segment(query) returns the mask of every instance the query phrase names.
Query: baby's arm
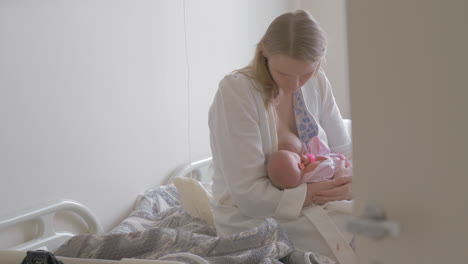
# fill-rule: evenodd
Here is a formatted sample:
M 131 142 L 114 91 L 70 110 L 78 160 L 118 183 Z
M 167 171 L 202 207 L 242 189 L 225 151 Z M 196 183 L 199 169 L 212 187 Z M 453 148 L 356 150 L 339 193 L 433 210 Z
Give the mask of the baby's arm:
M 337 161 L 344 160 L 345 162 L 345 168 L 352 167 L 352 163 L 342 154 L 338 153 L 331 153 L 330 156 L 333 160 Z
M 313 161 L 315 161 L 315 156 L 312 154 L 307 154 L 305 155 L 300 155 L 301 159 L 301 163 L 305 166 L 307 166 L 309 164 Z
M 315 156 L 311 154 L 306 154 L 308 155 L 301 155 L 301 161 L 304 165 L 303 174 L 307 173 L 314 170 L 320 163 L 327 159 L 327 157 L 323 156 Z
M 317 168 L 320 163 L 321 163 L 328 158 L 324 156 L 315 156 L 311 154 L 306 154 L 308 155 L 302 155 L 301 158 L 301 162 L 302 160 L 302 156 L 304 156 L 304 171 L 303 169 L 302 173 L 305 174 L 314 170 Z
M 307 165 L 312 162 L 317 161 L 323 161 L 327 159 L 327 157 L 323 156 L 316 156 L 312 154 L 307 154 L 305 155 L 300 155 L 301 159 L 301 163 L 304 163 L 302 164 Z

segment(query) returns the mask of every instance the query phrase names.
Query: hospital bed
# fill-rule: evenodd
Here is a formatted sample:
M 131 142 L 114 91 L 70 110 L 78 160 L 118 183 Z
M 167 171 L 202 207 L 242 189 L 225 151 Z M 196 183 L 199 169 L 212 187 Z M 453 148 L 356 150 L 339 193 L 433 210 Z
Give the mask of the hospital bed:
M 21 213 L 16 216 L 5 219 L 0 219 L 0 230 L 4 230 L 25 223 L 29 223 L 33 222 L 37 224 L 37 233 L 35 237 L 30 240 L 0 251 L 0 264 L 19 264 L 26 255 L 26 251 L 39 249 L 54 252 L 65 242 L 77 234 L 70 232 L 56 232 L 54 225 L 54 217 L 58 214 L 64 212 L 71 212 L 83 220 L 87 227 L 87 233 L 96 235 L 103 234 L 103 230 L 98 220 L 88 207 L 78 202 L 69 200 L 62 200 L 28 211 Z M 209 177 L 211 158 L 206 158 L 192 163 L 184 164 L 177 169 L 168 178 L 164 180 L 163 185 L 172 186 L 174 180 L 181 179 L 188 179 L 199 182 Z M 173 262 L 154 260 L 147 260 L 124 258 L 120 260 L 112 260 L 80 258 L 56 257 L 66 264 L 96 263 L 103 264 L 109 264 L 144 263 L 148 264 L 167 263 L 178 263 Z M 209 183 L 207 181 L 204 188 L 208 187 Z
M 215 236 L 215 231 L 212 225 L 212 217 L 209 211 L 210 187 L 210 182 L 212 171 L 212 158 L 207 158 L 182 165 L 164 181 L 161 186 L 148 190 L 137 198 L 137 205 L 141 204 L 140 208 L 136 208 L 133 213 L 118 226 L 109 232 L 110 236 L 128 238 L 125 234 L 139 232 L 150 222 L 161 225 L 162 237 L 181 236 L 194 233 L 209 237 L 205 244 L 209 244 L 212 240 L 217 243 L 234 244 L 238 237 L 228 238 L 233 241 L 220 241 L 208 236 Z M 54 218 L 56 214 L 63 212 L 71 212 L 83 220 L 87 227 L 87 239 L 95 239 L 103 237 L 103 229 L 93 213 L 84 205 L 75 201 L 63 200 L 24 212 L 16 216 L 5 219 L 0 219 L 0 231 L 15 227 L 27 222 L 33 222 L 37 224 L 37 235 L 30 240 L 0 251 L 0 264 L 19 264 L 25 256 L 26 251 L 40 249 L 54 252 L 62 245 L 77 234 L 70 232 L 56 232 L 54 226 Z M 102 264 L 110 264 L 143 263 L 149 264 L 166 263 L 205 263 L 203 259 L 199 259 L 192 253 L 200 250 L 199 241 L 192 241 L 197 245 L 190 249 L 191 253 L 182 252 L 180 248 L 164 257 L 155 260 L 128 258 L 120 258 L 113 260 L 98 258 L 66 257 L 56 257 L 65 264 L 97 263 Z M 272 251 L 277 250 L 276 254 L 285 254 L 280 250 L 288 250 L 287 241 L 275 241 Z M 173 230 L 164 221 L 172 217 L 180 222 L 185 222 L 184 226 L 178 226 Z M 259 233 L 269 230 L 273 230 L 278 227 L 273 223 L 267 222 Z M 351 120 L 345 120 L 345 125 L 351 134 Z M 158 210 L 149 216 L 141 216 L 147 214 L 146 210 L 153 211 L 156 206 Z M 248 253 L 256 254 L 257 245 L 253 245 L 253 251 Z M 244 243 L 249 243 L 248 237 L 244 236 Z M 227 253 L 233 255 L 236 249 Z M 151 257 L 155 257 L 158 253 L 154 253 Z M 216 248 L 221 251 L 226 248 Z M 298 258 L 304 258 L 300 253 Z M 164 213 L 170 210 L 170 214 Z M 278 244 L 283 245 L 282 249 Z M 165 244 L 159 247 L 164 248 Z

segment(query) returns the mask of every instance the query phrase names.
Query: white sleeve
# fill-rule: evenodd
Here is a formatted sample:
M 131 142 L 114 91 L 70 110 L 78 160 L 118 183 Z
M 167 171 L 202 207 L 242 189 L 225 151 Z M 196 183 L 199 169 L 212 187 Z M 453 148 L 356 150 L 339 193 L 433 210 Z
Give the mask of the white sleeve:
M 323 71 L 318 71 L 318 82 L 322 98 L 319 116 L 320 123 L 327 136 L 329 148 L 332 152 L 344 154 L 351 161 L 351 148 L 352 150 L 351 140 L 345 126 L 339 109 L 336 103 L 332 90 L 331 84 Z
M 256 218 L 276 217 L 289 219 L 298 217 L 301 212 L 306 193 L 306 183 L 296 188 L 282 191 L 274 187 L 267 176 L 265 155 L 262 144 L 262 136 L 259 118 L 259 111 L 265 111 L 264 107 L 255 102 L 253 84 L 249 79 L 236 76 L 227 76 L 221 82 L 210 111 L 209 123 L 210 127 L 211 146 L 213 155 L 213 161 L 219 169 L 231 197 L 242 213 L 249 217 Z

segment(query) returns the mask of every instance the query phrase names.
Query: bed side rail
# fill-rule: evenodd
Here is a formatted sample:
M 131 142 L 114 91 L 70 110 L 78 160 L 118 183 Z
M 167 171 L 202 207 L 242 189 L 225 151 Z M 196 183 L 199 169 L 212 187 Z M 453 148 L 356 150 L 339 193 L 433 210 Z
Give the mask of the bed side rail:
M 90 210 L 90 209 L 77 202 L 69 200 L 64 200 L 39 208 L 5 220 L 0 220 L 0 231 L 19 224 L 30 221 L 34 221 L 38 223 L 38 233 L 36 237 L 31 240 L 10 248 L 12 250 L 21 250 L 21 251 L 37 249 L 38 248 L 45 247 L 50 251 L 54 251 L 59 246 L 73 236 L 75 234 L 62 232 L 56 232 L 54 226 L 54 216 L 59 212 L 66 211 L 73 212 L 84 220 L 88 227 L 89 233 L 94 234 L 102 233 L 102 228 L 94 214 Z
M 194 179 L 200 181 L 203 179 L 204 170 L 206 171 L 211 165 L 212 163 L 212 157 L 208 157 L 208 158 L 185 164 L 184 164 L 175 170 L 163 183 L 163 185 L 170 184 L 174 178 L 179 177 L 186 177 Z

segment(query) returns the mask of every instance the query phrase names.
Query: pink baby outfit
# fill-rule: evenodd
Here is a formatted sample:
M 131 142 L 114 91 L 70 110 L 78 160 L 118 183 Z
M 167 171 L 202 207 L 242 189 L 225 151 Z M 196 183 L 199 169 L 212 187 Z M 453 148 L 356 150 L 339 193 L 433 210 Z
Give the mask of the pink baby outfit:
M 309 140 L 308 145 L 304 144 L 304 154 L 308 154 L 310 153 L 316 156 L 325 156 L 327 159 L 323 161 L 313 170 L 305 174 L 302 178 L 301 183 L 310 182 L 319 182 L 324 180 L 328 180 L 332 179 L 336 168 L 340 160 L 344 160 L 346 158 L 341 154 L 331 153 L 329 148 L 324 144 L 320 140 L 316 135 Z

